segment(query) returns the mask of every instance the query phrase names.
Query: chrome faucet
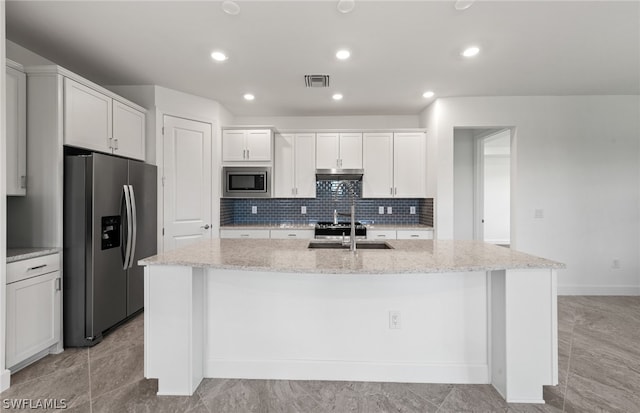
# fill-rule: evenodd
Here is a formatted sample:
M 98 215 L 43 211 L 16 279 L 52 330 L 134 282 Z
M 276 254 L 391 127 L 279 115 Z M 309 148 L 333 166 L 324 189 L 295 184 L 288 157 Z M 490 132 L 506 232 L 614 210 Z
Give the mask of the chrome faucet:
M 355 203 L 352 203 L 350 209 L 350 213 L 343 213 L 338 211 L 334 209 L 334 215 L 333 213 L 334 220 L 334 224 L 338 224 L 338 216 L 350 216 L 351 220 L 350 237 L 350 251 L 355 253 L 356 249 L 356 236 L 355 213 Z M 344 240 L 344 232 L 343 235 L 343 245 L 345 245 Z

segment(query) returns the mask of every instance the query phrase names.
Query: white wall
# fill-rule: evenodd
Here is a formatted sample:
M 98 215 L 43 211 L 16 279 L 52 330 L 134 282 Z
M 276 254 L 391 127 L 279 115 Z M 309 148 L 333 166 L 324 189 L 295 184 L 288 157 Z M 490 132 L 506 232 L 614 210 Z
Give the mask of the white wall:
M 38 65 L 55 65 L 55 63 L 7 39 L 6 44 L 6 57 L 25 66 Z
M 483 237 L 484 241 L 499 244 L 510 244 L 510 165 L 510 152 L 511 130 L 506 130 L 485 139 L 484 145 L 483 172 Z
M 364 116 L 290 116 L 268 117 L 247 117 L 237 116 L 234 120 L 235 124 L 240 125 L 272 125 L 279 129 L 285 130 L 292 129 L 377 129 L 416 128 L 420 128 L 420 119 L 418 115 L 412 116 Z
M 5 107 L 5 87 L 6 75 L 5 70 L 2 70 L 0 76 L 0 166 L 0 208 L 0 298 L 3 298 L 0 302 L 0 392 L 8 388 L 10 383 L 10 372 L 5 369 L 5 358 L 6 350 L 5 346 L 6 320 L 6 246 L 6 173 L 5 168 L 6 164 Z M 3 0 L 0 4 L 0 64 L 5 68 L 5 3 Z
M 559 292 L 573 294 L 640 294 L 639 264 L 640 178 L 639 172 L 640 96 L 570 96 L 566 97 L 484 97 L 439 99 L 422 113 L 421 123 L 428 128 L 436 143 L 437 161 L 428 164 L 430 174 L 437 170 L 435 193 L 437 237 L 443 239 L 453 239 L 454 166 L 453 127 L 476 127 L 515 126 L 513 161 L 516 166 L 512 173 L 513 231 L 512 245 L 514 249 L 566 263 L 567 269 L 559 272 Z M 534 209 L 544 210 L 544 219 L 534 219 Z M 619 259 L 620 269 L 612 269 L 613 259 Z
M 453 239 L 460 240 L 470 240 L 474 239 L 474 198 L 475 154 L 474 148 L 475 142 L 473 131 L 472 129 L 456 129 L 454 133 L 454 232 Z

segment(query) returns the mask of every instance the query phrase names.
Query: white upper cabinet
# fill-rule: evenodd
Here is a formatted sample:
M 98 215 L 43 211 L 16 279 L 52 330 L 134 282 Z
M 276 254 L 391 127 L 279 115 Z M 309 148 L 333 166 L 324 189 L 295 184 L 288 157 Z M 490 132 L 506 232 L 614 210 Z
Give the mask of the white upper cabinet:
M 394 196 L 400 198 L 422 198 L 426 197 L 426 137 L 424 132 L 408 132 L 406 133 L 394 133 Z
M 248 129 L 244 130 L 238 129 L 223 130 L 222 142 L 223 162 L 270 162 L 272 159 L 272 134 L 270 129 Z
M 145 113 L 120 102 L 94 89 L 69 78 L 64 78 L 64 144 L 91 150 L 99 151 L 142 160 L 145 158 Z
M 316 194 L 315 159 L 315 133 L 302 133 L 300 134 L 278 134 L 275 138 L 275 178 L 274 197 L 280 198 L 303 197 L 314 198 Z
M 113 100 L 113 138 L 112 145 L 113 153 L 121 156 L 143 160 L 145 159 L 145 114 L 123 103 Z
M 362 133 L 318 133 L 316 141 L 316 167 L 319 169 L 362 169 Z
M 7 65 L 6 70 L 6 187 L 6 195 L 26 195 L 26 76 L 23 72 Z
M 65 77 L 64 82 L 64 144 L 104 152 L 111 152 L 112 126 L 112 98 L 71 79 Z
M 363 179 L 363 197 L 374 198 L 386 198 L 393 197 L 394 186 L 393 177 L 393 133 L 365 133 L 363 141 L 363 150 L 364 154 L 363 159 L 364 172 Z
M 364 137 L 364 156 L 363 197 L 368 198 L 426 198 L 426 138 L 424 132 L 405 132 L 403 133 L 367 133 Z

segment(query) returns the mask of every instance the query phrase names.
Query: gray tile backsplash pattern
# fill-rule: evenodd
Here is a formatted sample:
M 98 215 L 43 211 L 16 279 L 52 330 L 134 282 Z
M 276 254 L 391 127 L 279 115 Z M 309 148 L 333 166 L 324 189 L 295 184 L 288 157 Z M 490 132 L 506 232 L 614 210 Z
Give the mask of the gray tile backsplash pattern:
M 318 221 L 332 221 L 334 209 L 348 213 L 352 198 L 356 203 L 356 218 L 360 221 L 368 221 L 375 224 L 385 224 L 408 225 L 416 224 L 433 225 L 433 199 L 361 199 L 361 182 L 325 181 L 317 181 L 316 186 L 316 198 L 252 199 L 221 199 L 220 216 L 221 225 L 244 224 L 280 224 L 284 223 L 301 224 L 314 223 Z M 301 206 L 307 206 L 307 215 L 301 214 Z M 384 215 L 377 214 L 380 206 L 384 207 Z M 410 209 L 413 205 L 416 209 L 416 214 L 410 214 Z M 257 214 L 251 214 L 253 206 L 257 207 Z M 392 214 L 387 214 L 387 207 L 392 207 Z M 340 217 L 340 221 L 347 221 L 349 217 Z

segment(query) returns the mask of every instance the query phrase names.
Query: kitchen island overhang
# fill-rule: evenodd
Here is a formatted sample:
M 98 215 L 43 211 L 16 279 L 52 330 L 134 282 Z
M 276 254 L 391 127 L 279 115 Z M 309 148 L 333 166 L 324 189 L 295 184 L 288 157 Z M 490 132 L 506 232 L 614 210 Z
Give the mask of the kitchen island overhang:
M 204 377 L 229 378 L 453 383 L 492 383 L 508 402 L 543 403 L 542 386 L 558 384 L 556 271 L 564 265 L 497 246 L 471 241 L 388 241 L 395 249 L 351 252 L 338 250 L 308 250 L 305 240 L 225 240 L 206 241 L 140 261 L 145 268 L 145 377 L 158 379 L 158 395 L 191 395 Z M 390 314 L 400 314 L 399 323 L 392 324 Z

